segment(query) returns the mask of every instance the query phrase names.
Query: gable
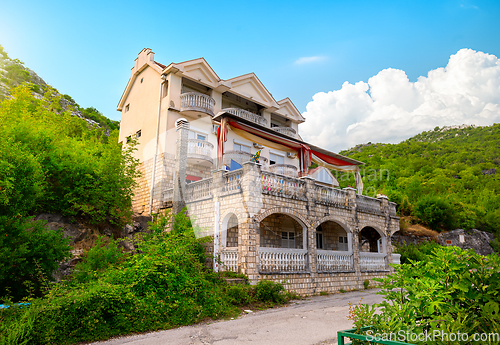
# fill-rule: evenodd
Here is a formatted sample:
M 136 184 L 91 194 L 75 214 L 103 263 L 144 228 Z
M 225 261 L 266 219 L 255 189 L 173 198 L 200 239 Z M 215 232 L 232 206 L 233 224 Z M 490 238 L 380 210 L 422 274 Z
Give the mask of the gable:
M 280 106 L 276 113 L 284 116 L 290 119 L 294 120 L 298 122 L 304 122 L 305 120 L 304 118 L 294 105 L 289 98 L 286 98 L 278 102 L 279 106 Z
M 254 73 L 249 74 L 230 79 L 227 81 L 230 83 L 231 91 L 244 97 L 267 107 L 274 107 L 278 108 L 277 103 L 269 92 L 255 75 Z
M 214 88 L 218 86 L 220 79 L 217 75 L 203 58 L 198 59 L 184 62 L 183 63 L 175 64 L 176 67 L 180 67 L 183 71 L 184 76 L 201 83 L 212 88 Z

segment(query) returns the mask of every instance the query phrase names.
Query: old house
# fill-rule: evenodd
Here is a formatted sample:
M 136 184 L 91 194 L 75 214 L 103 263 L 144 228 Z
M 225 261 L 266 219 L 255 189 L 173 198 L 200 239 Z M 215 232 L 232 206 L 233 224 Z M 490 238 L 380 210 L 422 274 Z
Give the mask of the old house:
M 395 206 L 385 197 L 373 198 L 363 195 L 359 167 L 362 163 L 304 142 L 299 133 L 299 125 L 306 121 L 288 97 L 277 102 L 255 74 L 250 73 L 226 80 L 221 79 L 203 58 L 166 65 L 156 62 L 151 49 L 143 49 L 135 61 L 129 81 L 117 107 L 121 113 L 120 140 L 125 143 L 135 137 L 138 142 L 137 157 L 141 163 L 142 175 L 133 205 L 135 212 L 147 214 L 171 207 L 176 212 L 186 205 L 194 223 L 201 227 L 203 234 L 214 236 L 214 269 L 231 270 L 247 274 L 253 283 L 263 279 L 286 282 L 285 286 L 302 294 L 362 287 L 364 280 L 382 276 L 388 272 L 393 259 L 390 235 L 400 228 Z M 356 176 L 357 188 L 339 189 L 337 181 L 330 170 L 348 171 Z M 313 161 L 318 167 L 310 170 Z

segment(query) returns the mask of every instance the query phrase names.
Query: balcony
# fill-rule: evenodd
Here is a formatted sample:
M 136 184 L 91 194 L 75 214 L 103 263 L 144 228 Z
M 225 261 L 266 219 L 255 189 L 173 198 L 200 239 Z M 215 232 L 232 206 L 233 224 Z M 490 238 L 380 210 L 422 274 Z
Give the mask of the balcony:
M 289 164 L 274 164 L 269 166 L 269 171 L 273 173 L 287 176 L 292 177 L 297 177 L 298 175 L 297 171 L 298 171 L 297 167 Z
M 294 138 L 296 138 L 296 131 L 292 128 L 290 127 L 281 126 L 277 127 L 272 127 L 273 130 L 277 132 L 288 136 Z
M 205 140 L 193 139 L 189 139 L 188 141 L 187 156 L 187 160 L 189 163 L 206 166 L 212 167 L 213 163 L 212 153 L 214 145 L 209 142 Z
M 223 158 L 223 164 L 230 166 L 231 159 L 232 160 L 233 160 L 239 164 L 242 165 L 243 163 L 251 160 L 252 154 L 247 152 L 241 151 L 228 151 L 224 153 Z M 259 161 L 260 164 L 262 164 L 262 168 L 263 170 L 267 170 L 268 163 L 268 159 L 264 157 L 260 156 Z
M 189 92 L 181 94 L 181 113 L 184 113 L 188 115 L 194 115 L 199 112 L 207 114 L 213 117 L 214 115 L 213 108 L 214 110 L 215 100 L 211 97 L 202 93 L 194 92 Z
M 253 113 L 243 109 L 235 108 L 227 108 L 222 110 L 226 112 L 257 124 L 262 126 L 267 127 L 267 120 L 262 116 L 258 114 Z

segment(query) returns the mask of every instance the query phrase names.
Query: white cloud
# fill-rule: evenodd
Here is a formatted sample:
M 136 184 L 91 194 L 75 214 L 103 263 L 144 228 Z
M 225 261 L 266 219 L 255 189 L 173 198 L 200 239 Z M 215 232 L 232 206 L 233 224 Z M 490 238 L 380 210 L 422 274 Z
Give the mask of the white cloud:
M 299 65 L 312 63 L 321 61 L 325 59 L 325 57 L 323 56 L 312 56 L 308 57 L 301 57 L 295 61 L 295 64 Z
M 340 90 L 316 93 L 313 97 L 313 101 L 309 102 L 303 114 L 307 121 L 300 126 L 300 133 L 307 142 L 335 151 L 346 149 L 361 143 L 374 142 L 397 143 L 425 130 L 429 130 L 437 126 L 468 124 L 487 125 L 500 122 L 500 61 L 496 56 L 474 51 L 470 49 L 462 49 L 451 56 L 446 67 L 431 70 L 426 77 L 422 76 L 415 82 L 410 82 L 404 71 L 396 69 L 385 69 L 369 79 L 367 83 L 362 81 L 352 84 L 345 82 Z

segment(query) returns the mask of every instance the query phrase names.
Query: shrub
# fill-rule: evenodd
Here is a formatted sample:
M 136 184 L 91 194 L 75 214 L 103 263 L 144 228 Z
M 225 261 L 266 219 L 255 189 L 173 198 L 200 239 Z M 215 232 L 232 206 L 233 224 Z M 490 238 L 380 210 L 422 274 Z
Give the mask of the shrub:
M 438 243 L 432 241 L 419 244 L 406 244 L 400 245 L 394 244 L 396 248 L 395 252 L 401 254 L 401 264 L 408 264 L 412 261 L 416 262 L 417 261 L 423 261 L 427 260 L 428 256 L 431 255 L 434 249 L 440 247 Z
M 414 262 L 410 264 L 403 264 L 392 274 L 383 279 L 378 279 L 382 284 L 380 294 L 385 295 L 385 302 L 371 306 L 360 305 L 353 308 L 350 314 L 359 333 L 362 327 L 372 325 L 374 333 L 412 333 L 457 332 L 471 334 L 476 333 L 500 333 L 500 319 L 498 295 L 500 291 L 500 257 L 496 254 L 481 256 L 470 250 L 463 250 L 457 247 L 436 247 L 425 261 Z M 447 344 L 438 340 L 437 344 Z M 421 345 L 426 342 L 416 342 Z
M 439 227 L 447 229 L 452 226 L 453 218 L 453 213 L 451 208 L 447 201 L 437 196 L 431 195 L 427 195 L 421 198 L 420 198 L 416 205 L 415 209 L 415 213 L 418 218 L 424 223 L 436 231 Z
M 246 285 L 236 284 L 238 285 L 233 285 L 229 286 L 226 290 L 226 295 L 230 303 L 234 305 L 245 305 L 250 303 L 254 301 L 253 290 L 252 286 Z
M 282 284 L 269 281 L 265 280 L 261 280 L 256 284 L 254 289 L 255 291 L 255 296 L 257 300 L 264 302 L 268 302 L 272 303 L 281 304 L 286 302 L 286 295 L 285 290 Z
M 0 216 L 0 297 L 8 295 L 16 301 L 33 293 L 39 296 L 47 287 L 46 283 L 50 280 L 53 272 L 58 266 L 59 262 L 70 257 L 70 247 L 67 239 L 63 239 L 62 230 L 48 230 L 43 221 L 34 221 L 20 217 L 9 218 Z
M 364 279 L 363 286 L 364 284 L 364 289 L 368 289 L 369 287 L 370 282 L 367 278 L 365 281 Z

